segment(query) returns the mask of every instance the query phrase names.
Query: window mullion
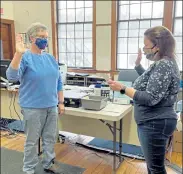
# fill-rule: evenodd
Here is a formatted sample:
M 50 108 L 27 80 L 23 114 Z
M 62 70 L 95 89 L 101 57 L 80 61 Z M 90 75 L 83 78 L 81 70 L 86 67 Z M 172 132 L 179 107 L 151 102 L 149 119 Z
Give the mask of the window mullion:
M 75 62 L 71 63 L 75 66 L 72 68 L 78 68 L 77 65 L 77 58 L 76 54 L 77 50 L 77 45 L 76 39 L 77 35 L 76 30 L 77 24 L 81 24 L 82 26 L 82 30 L 81 30 L 83 33 L 80 39 L 82 40 L 82 48 L 78 48 L 83 50 L 81 51 L 79 50 L 81 54 L 82 59 L 81 59 L 83 63 L 82 68 L 84 68 L 85 59 L 84 58 L 85 38 L 85 34 L 84 33 L 85 29 L 84 25 L 87 24 L 92 24 L 92 21 L 86 21 L 87 19 L 85 15 L 86 9 L 84 8 L 88 8 L 89 9 L 91 7 L 86 7 L 85 5 L 85 1 L 83 1 L 83 6 L 79 9 L 83 9 L 82 10 L 84 16 L 83 17 L 84 21 L 78 21 L 77 23 L 77 18 L 76 5 L 77 1 L 75 0 L 75 7 L 70 9 L 74 9 L 75 11 L 74 10 L 75 18 L 74 16 L 75 21 L 73 22 L 68 22 L 68 4 L 66 0 L 66 10 L 64 7 L 64 9 L 66 12 L 66 22 L 62 22 L 59 20 L 62 16 L 59 15 L 59 1 L 57 1 L 57 28 L 63 25 L 67 26 L 66 27 L 65 31 L 66 33 L 65 44 L 66 44 L 65 48 L 66 62 L 68 65 L 69 58 L 70 57 L 68 57 L 70 53 L 68 52 L 69 50 L 68 40 L 69 38 L 67 32 L 68 34 L 69 28 L 67 27 L 72 27 L 72 30 L 74 30 L 69 32 L 75 32 L 70 35 L 75 37 L 73 38 L 72 36 L 71 39 L 74 42 L 70 44 L 74 50 L 74 54 L 72 50 L 71 56 L 72 54 L 74 57 L 73 61 Z M 87 37 L 86 35 L 86 39 L 88 38 L 93 39 L 93 35 L 92 37 Z M 58 40 L 63 38 L 62 37 L 61 35 L 61 37 L 57 37 Z M 58 45 L 59 48 L 61 48 L 61 45 Z M 93 55 L 93 52 L 90 52 L 90 54 L 92 53 Z M 74 44 L 74 49 L 73 46 L 73 45 L 72 44 Z M 61 53 L 60 50 L 59 53 Z M 80 65 L 79 67 L 81 67 Z M 87 68 L 89 68 L 88 66 Z M 87 51 L 86 52 L 87 54 Z M 89 52 L 88 53 L 89 55 Z

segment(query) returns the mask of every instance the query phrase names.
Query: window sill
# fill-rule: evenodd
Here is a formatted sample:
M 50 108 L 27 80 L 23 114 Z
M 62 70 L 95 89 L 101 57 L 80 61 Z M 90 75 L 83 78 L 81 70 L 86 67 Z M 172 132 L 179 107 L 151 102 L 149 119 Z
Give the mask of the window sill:
M 81 69 L 75 68 L 68 68 L 68 72 L 84 73 L 115 73 L 113 74 L 120 72 L 118 71 L 109 71 L 101 70 L 97 70 L 90 68 L 92 69 L 83 69 L 79 68 Z

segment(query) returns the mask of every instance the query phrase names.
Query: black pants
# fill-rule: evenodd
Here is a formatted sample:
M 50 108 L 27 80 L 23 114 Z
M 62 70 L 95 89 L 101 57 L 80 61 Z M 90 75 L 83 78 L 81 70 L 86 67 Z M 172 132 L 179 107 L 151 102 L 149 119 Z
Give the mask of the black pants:
M 165 163 L 164 165 L 165 159 L 166 147 L 168 139 L 173 133 L 176 127 L 177 121 L 176 119 L 163 119 L 161 120 L 156 120 L 145 122 L 141 124 L 138 125 L 138 134 L 139 140 L 141 144 L 142 150 L 147 164 L 148 174 L 166 174 Z

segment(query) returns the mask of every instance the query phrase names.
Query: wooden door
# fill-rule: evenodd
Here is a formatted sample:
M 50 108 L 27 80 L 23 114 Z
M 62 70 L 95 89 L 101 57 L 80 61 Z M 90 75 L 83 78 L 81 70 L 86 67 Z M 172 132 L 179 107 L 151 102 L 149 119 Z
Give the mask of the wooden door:
M 3 58 L 6 59 L 12 59 L 15 52 L 15 36 L 14 25 L 14 21 L 11 20 L 1 19 L 1 23 L 0 26 L 1 32 L 0 39 L 2 42 L 2 46 Z

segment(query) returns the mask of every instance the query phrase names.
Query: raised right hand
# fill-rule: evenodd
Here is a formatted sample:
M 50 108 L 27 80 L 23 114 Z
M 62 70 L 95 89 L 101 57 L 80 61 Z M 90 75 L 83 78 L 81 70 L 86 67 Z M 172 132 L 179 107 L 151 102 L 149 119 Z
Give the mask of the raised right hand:
M 17 34 L 16 39 L 16 52 L 23 54 L 26 50 L 25 46 L 23 42 L 23 38 L 22 38 L 21 34 Z
M 138 50 L 138 55 L 136 60 L 135 63 L 136 66 L 139 66 L 141 62 L 142 58 L 142 52 L 140 48 Z

